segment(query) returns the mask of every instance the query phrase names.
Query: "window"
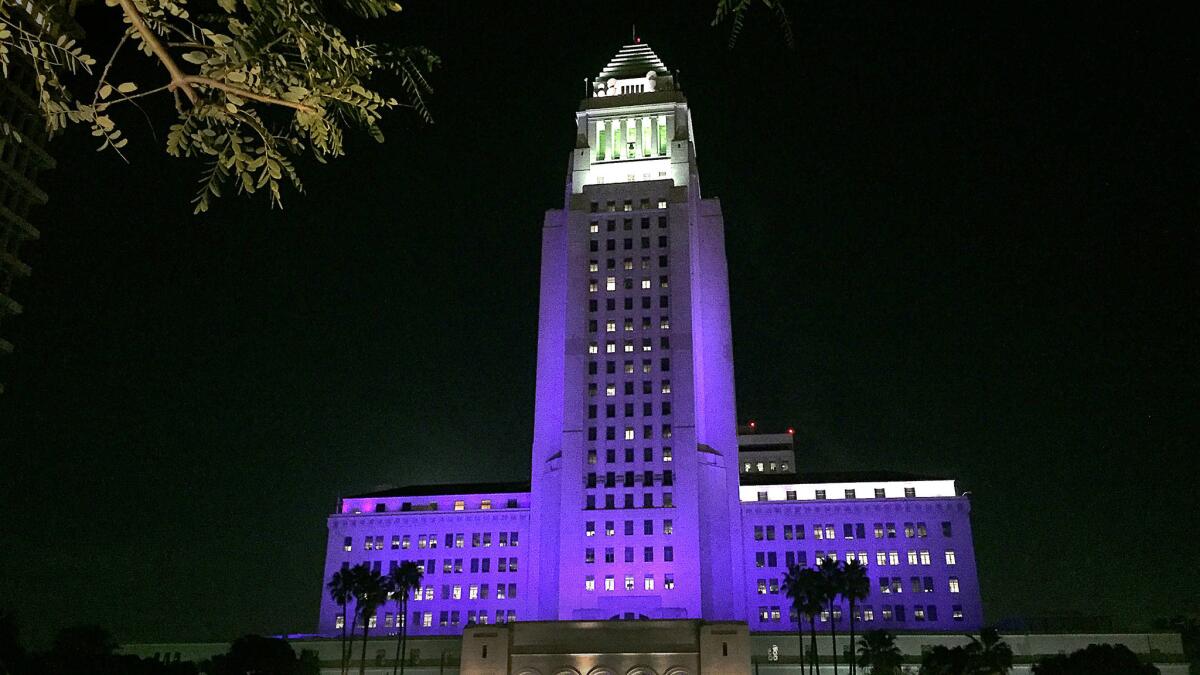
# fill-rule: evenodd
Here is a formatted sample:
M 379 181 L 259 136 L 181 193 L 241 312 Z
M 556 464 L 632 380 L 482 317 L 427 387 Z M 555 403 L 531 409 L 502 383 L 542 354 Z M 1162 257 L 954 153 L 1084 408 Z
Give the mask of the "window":
M 916 551 L 911 550 L 907 552 L 907 563 L 910 565 L 918 565 L 918 555 Z
M 585 578 L 585 591 L 591 592 L 595 590 L 595 579 L 594 575 L 587 575 Z
M 669 590 L 674 589 L 675 585 L 674 578 L 673 574 L 665 574 L 663 584 L 664 589 Z
M 963 610 L 961 605 L 952 605 L 952 616 L 953 620 L 958 621 L 962 621 L 964 617 Z
M 822 489 L 823 490 L 815 490 L 815 499 L 820 500 L 826 499 L 826 491 Z
M 757 491 L 757 501 L 762 502 L 768 501 L 768 493 L 765 491 Z
M 856 489 L 845 489 L 844 494 L 846 499 L 856 499 Z
M 956 565 L 956 553 L 952 550 L 945 550 L 945 565 Z
M 349 552 L 353 550 L 352 537 L 348 536 L 344 538 L 343 547 L 343 551 Z
M 931 558 L 929 550 L 921 550 L 919 553 L 920 560 L 920 564 L 927 566 L 931 564 Z
M 942 532 L 944 537 L 952 537 L 952 524 L 948 521 L 943 521 L 941 525 Z
M 663 535 L 669 535 L 673 534 L 673 521 L 669 519 L 663 521 Z
M 338 614 L 335 618 L 335 629 L 342 629 L 345 625 L 345 614 Z
M 888 551 L 888 557 L 889 565 L 894 566 L 899 565 L 899 556 L 898 551 Z
M 591 564 L 595 562 L 595 548 L 586 548 L 585 551 L 585 564 Z
M 915 487 L 904 487 L 904 494 L 905 498 L 916 498 L 916 491 Z
M 955 576 L 951 576 L 949 579 L 949 593 L 959 593 L 960 591 L 959 579 Z
M 616 278 L 611 276 L 606 278 L 605 285 L 606 291 L 616 291 Z
M 885 488 L 874 488 L 874 498 L 885 498 Z
M 615 579 L 613 575 L 605 575 L 604 590 L 607 591 L 611 591 L 615 590 Z
M 887 557 L 886 552 L 882 551 L 878 551 L 876 555 L 877 559 L 877 564 L 880 566 L 887 566 Z
M 590 537 L 595 536 L 595 521 L 587 521 L 585 524 L 585 536 Z
M 659 199 L 657 204 L 657 208 L 662 209 L 667 208 L 667 202 L 663 199 Z M 660 151 L 659 154 L 665 154 L 664 152 Z
M 672 448 L 668 447 L 664 447 L 662 450 L 662 462 L 672 462 Z

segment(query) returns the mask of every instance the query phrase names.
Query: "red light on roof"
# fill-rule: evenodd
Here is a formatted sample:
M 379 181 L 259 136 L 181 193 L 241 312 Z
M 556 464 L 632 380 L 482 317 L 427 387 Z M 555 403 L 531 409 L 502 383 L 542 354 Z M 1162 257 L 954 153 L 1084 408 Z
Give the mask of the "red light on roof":
M 636 43 L 640 44 L 640 37 L 635 37 L 635 43 Z
M 794 435 L 795 431 L 793 427 L 788 427 L 787 432 L 790 435 Z
M 756 428 L 756 422 L 752 420 L 749 422 L 749 426 L 752 428 Z

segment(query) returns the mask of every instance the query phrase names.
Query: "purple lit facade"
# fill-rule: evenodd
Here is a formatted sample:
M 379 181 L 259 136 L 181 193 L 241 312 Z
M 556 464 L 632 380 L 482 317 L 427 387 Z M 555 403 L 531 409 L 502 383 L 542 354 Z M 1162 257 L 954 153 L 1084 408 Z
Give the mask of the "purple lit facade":
M 956 495 L 952 481 L 888 474 L 834 476 L 740 475 L 723 217 L 719 201 L 701 197 L 688 104 L 666 68 L 645 44 L 624 46 L 597 79 L 593 95 L 580 104 L 563 208 L 546 212 L 543 229 L 535 420 L 530 484 L 406 488 L 345 499 L 330 520 L 325 574 L 366 561 L 382 572 L 408 559 L 423 567 L 425 582 L 409 604 L 408 626 L 413 634 L 458 634 L 466 624 L 521 620 L 668 619 L 746 620 L 755 632 L 795 631 L 786 597 L 778 585 L 790 561 L 814 566 L 820 556 L 854 557 L 866 562 L 872 581 L 871 597 L 859 612 L 864 629 L 974 631 L 982 622 L 966 497 Z M 323 593 L 319 631 L 336 633 L 342 611 Z M 375 628 L 386 633 L 398 624 L 393 604 L 380 609 Z M 821 620 L 846 623 L 845 609 Z

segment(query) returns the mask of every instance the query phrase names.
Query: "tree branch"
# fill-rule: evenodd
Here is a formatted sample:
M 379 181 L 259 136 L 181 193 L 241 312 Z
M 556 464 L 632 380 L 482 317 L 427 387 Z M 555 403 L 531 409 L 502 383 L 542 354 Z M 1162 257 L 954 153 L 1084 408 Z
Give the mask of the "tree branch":
M 196 84 L 221 90 L 239 97 L 258 101 L 264 103 L 292 108 L 302 112 L 315 113 L 316 109 L 306 104 L 290 101 L 272 96 L 261 94 L 207 77 L 191 75 L 185 75 L 182 80 L 188 84 Z
M 132 0 L 116 0 L 134 27 L 142 37 L 145 42 L 164 65 L 171 77 L 173 87 L 181 89 L 194 106 L 200 99 L 187 80 L 187 78 L 167 49 L 146 23 L 139 10 L 134 5 Z

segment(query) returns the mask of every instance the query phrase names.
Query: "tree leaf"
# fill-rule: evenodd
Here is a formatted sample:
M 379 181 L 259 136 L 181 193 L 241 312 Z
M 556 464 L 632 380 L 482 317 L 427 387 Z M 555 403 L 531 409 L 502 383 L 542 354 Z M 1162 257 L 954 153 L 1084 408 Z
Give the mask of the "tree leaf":
M 198 64 L 203 64 L 207 62 L 208 57 L 206 53 L 201 51 L 193 51 L 183 54 L 182 58 L 189 63 Z
M 113 87 L 108 84 L 104 84 L 99 90 L 99 97 L 102 99 L 106 99 L 112 93 Z
M 125 82 L 117 85 L 117 91 L 121 93 L 131 93 L 137 90 L 137 85 L 133 82 Z

